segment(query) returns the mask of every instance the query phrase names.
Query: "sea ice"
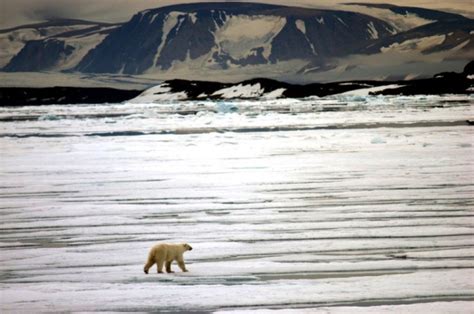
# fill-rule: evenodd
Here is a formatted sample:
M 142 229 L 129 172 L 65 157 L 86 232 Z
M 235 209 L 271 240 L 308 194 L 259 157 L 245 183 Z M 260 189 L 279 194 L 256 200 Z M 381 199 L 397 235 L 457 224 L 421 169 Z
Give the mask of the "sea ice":
M 471 312 L 474 294 L 473 274 L 474 238 L 472 169 L 474 164 L 473 129 L 465 122 L 472 117 L 473 96 L 459 95 L 406 97 L 386 96 L 364 96 L 364 102 L 351 95 L 303 99 L 270 99 L 227 101 L 156 101 L 155 93 L 166 93 L 165 86 L 143 93 L 150 101 L 120 104 L 0 108 L 1 184 L 0 282 L 1 312 L 141 311 L 146 312 L 228 311 L 267 312 L 271 309 L 292 312 L 384 312 Z M 147 276 L 142 271 L 149 247 L 158 242 L 189 242 L 194 248 L 184 256 L 189 273 L 157 274 L 154 267 Z M 39 120 L 46 115 L 59 116 L 61 120 Z

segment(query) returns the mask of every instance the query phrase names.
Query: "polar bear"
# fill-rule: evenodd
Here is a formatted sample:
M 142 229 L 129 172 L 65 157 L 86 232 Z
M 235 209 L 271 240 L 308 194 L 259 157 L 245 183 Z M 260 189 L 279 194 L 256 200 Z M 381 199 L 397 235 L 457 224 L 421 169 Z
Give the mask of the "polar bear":
M 147 275 L 149 270 L 156 262 L 157 266 L 158 273 L 163 273 L 162 269 L 165 262 L 166 262 L 166 269 L 167 273 L 174 273 L 171 270 L 171 264 L 174 260 L 177 261 L 180 268 L 183 272 L 188 272 L 185 266 L 183 256 L 184 252 L 192 250 L 192 248 L 189 244 L 185 243 L 181 244 L 169 244 L 164 243 L 160 244 L 156 244 L 150 249 L 147 261 L 144 267 L 144 271 Z

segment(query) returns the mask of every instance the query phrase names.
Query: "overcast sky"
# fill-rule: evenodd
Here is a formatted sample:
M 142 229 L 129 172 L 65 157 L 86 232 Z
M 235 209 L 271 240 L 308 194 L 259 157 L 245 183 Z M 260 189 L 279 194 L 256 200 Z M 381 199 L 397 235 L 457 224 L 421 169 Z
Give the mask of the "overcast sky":
M 145 9 L 158 7 L 172 4 L 196 2 L 204 2 L 195 0 L 77 0 L 0 0 L 0 28 L 4 28 L 32 22 L 42 21 L 53 17 L 82 19 L 109 22 L 119 22 L 126 21 L 135 13 Z M 398 5 L 419 6 L 429 8 L 442 9 L 460 12 L 466 12 L 470 17 L 474 17 L 474 0 L 433 0 L 429 1 L 425 0 L 400 0 L 390 2 Z M 295 5 L 311 7 L 332 7 L 335 3 L 354 2 L 364 2 L 381 3 L 385 1 L 381 0 L 269 0 L 255 1 L 246 2 L 262 2 L 289 5 Z M 205 2 L 212 2 L 212 0 L 208 0 Z M 213 2 L 223 2 L 221 0 Z

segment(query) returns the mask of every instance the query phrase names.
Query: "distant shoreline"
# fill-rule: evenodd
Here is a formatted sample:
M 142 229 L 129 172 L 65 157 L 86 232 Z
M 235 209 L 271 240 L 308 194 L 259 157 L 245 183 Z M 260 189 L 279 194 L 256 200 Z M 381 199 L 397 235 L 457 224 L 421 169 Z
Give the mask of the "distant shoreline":
M 78 104 L 93 104 L 118 103 L 131 100 L 137 103 L 149 103 L 164 101 L 195 100 L 215 100 L 264 99 L 320 97 L 340 94 L 352 96 L 383 95 L 432 95 L 455 94 L 472 94 L 474 90 L 474 61 L 470 61 L 462 73 L 449 72 L 437 74 L 433 78 L 401 81 L 353 81 L 329 83 L 314 83 L 305 85 L 291 84 L 270 79 L 260 78 L 234 83 L 225 83 L 204 81 L 172 80 L 165 81 L 160 84 L 145 91 L 137 89 L 132 90 L 98 87 L 49 87 L 41 88 L 19 87 L 0 87 L 0 106 L 22 106 Z
M 88 87 L 54 87 L 42 88 L 0 87 L 0 106 L 11 106 L 15 107 L 20 106 L 50 105 L 79 104 L 92 104 L 115 103 L 125 101 L 133 98 L 139 95 L 143 91 L 137 90 L 127 90 L 97 87 L 98 88 Z

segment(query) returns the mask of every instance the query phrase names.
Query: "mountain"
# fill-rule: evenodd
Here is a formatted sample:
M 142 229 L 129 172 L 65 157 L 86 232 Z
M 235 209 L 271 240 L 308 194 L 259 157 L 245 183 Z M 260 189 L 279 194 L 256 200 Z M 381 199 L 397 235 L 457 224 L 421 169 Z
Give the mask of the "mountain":
M 24 35 L 12 37 L 15 31 L 25 35 L 27 29 L 42 29 L 46 26 L 27 27 L 15 30 L 0 31 L 0 42 L 5 38 L 18 38 L 9 43 L 5 42 L 10 59 L 5 55 L 3 71 L 13 72 L 24 71 L 73 71 L 81 73 L 129 75 L 141 75 L 158 79 L 211 77 L 221 81 L 232 81 L 260 76 L 296 82 L 362 79 L 401 79 L 425 76 L 452 69 L 461 69 L 462 65 L 474 58 L 474 21 L 461 15 L 428 9 L 381 4 L 348 3 L 340 10 L 324 10 L 255 3 L 233 2 L 213 2 L 175 5 L 142 11 L 133 16 L 129 22 L 120 25 L 88 24 L 70 21 L 71 30 L 52 34 L 28 36 Z
M 207 67 L 222 69 L 260 64 L 270 64 L 297 59 L 308 60 L 322 64 L 329 57 L 347 55 L 380 36 L 387 36 L 394 31 L 386 22 L 357 13 L 338 11 L 329 11 L 249 3 L 200 3 L 196 4 L 170 6 L 138 13 L 127 23 L 115 31 L 85 57 L 75 69 L 82 72 L 140 74 L 154 69 L 169 70 L 175 63 L 199 61 Z
M 65 70 L 74 67 L 84 56 L 91 49 L 103 40 L 113 29 L 117 28 L 120 24 L 112 24 L 70 19 L 55 19 L 43 23 L 31 24 L 3 30 L 0 30 L 0 44 L 3 48 L 0 53 L 0 66 L 2 66 L 4 71 L 13 72 L 24 71 Z
M 474 20 L 456 14 L 421 8 L 408 7 L 385 4 L 372 4 L 350 3 L 347 5 L 355 5 L 382 10 L 387 10 L 398 16 L 405 17 L 415 17 L 419 20 L 419 24 L 412 28 L 394 35 L 383 38 L 361 49 L 361 53 L 368 53 L 372 54 L 380 52 L 384 53 L 392 50 L 415 51 L 427 54 L 455 49 L 472 53 L 474 48 Z

